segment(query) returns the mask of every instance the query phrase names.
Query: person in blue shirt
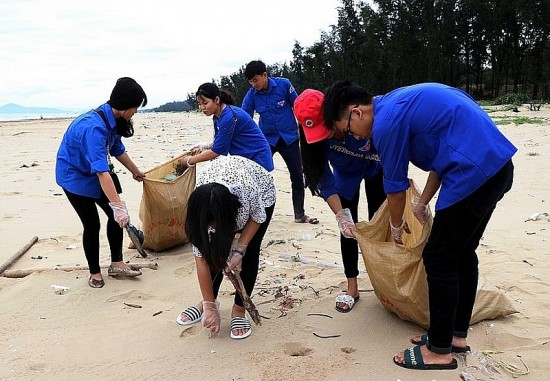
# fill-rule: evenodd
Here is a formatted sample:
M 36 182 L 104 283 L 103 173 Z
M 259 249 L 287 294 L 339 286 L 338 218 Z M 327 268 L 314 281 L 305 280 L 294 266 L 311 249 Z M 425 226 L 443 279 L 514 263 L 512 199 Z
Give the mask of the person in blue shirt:
M 300 127 L 300 147 L 306 186 L 311 190 L 312 194 L 323 198 L 336 216 L 341 233 L 340 238 L 340 246 L 345 275 L 347 279 L 347 293 L 336 296 L 336 310 L 340 312 L 350 312 L 359 298 L 359 291 L 357 277 L 359 273 L 358 264 L 358 246 L 353 234 L 346 230 L 354 228 L 354 223 L 358 221 L 358 210 L 361 182 L 364 181 L 369 218 L 370 220 L 386 198 L 382 181 L 382 172 L 378 157 L 369 140 L 358 140 L 348 134 L 342 135 L 325 127 L 322 111 L 323 92 L 312 89 L 305 89 L 294 102 L 294 112 Z
M 189 167 L 201 162 L 211 160 L 221 155 L 239 155 L 254 161 L 270 172 L 274 169 L 273 159 L 267 141 L 259 128 L 252 118 L 239 107 L 234 106 L 234 97 L 229 91 L 219 88 L 215 83 L 204 83 L 198 89 L 196 93 L 199 109 L 207 116 L 213 116 L 214 132 L 214 139 L 212 143 L 201 143 L 193 146 L 200 153 L 182 158 L 182 164 Z
M 291 182 L 293 210 L 295 222 L 317 224 L 319 219 L 310 217 L 305 213 L 304 204 L 305 191 L 299 147 L 299 141 L 297 125 L 293 112 L 293 104 L 298 95 L 289 80 L 285 78 L 268 76 L 266 65 L 260 60 L 248 62 L 243 73 L 251 85 L 242 102 L 242 108 L 253 118 L 255 110 L 260 116 L 258 125 L 268 141 L 272 154 L 279 153 L 287 165 Z
M 131 119 L 139 107 L 147 105 L 147 97 L 141 86 L 132 78 L 125 77 L 117 80 L 108 102 L 95 109 L 78 116 L 70 125 L 64 135 L 57 153 L 55 174 L 57 184 L 63 188 L 65 194 L 81 220 L 83 227 L 83 247 L 89 268 L 90 276 L 88 282 L 90 287 L 101 288 L 105 285 L 99 265 L 100 234 L 100 220 L 96 205 L 100 207 L 108 217 L 107 228 L 107 237 L 111 253 L 111 264 L 108 270 L 108 275 L 139 276 L 141 272 L 123 262 L 122 246 L 123 242 L 123 228 L 129 224 L 129 216 L 125 203 L 119 196 L 122 191 L 113 171 L 111 156 L 115 158 L 131 172 L 135 180 L 142 181 L 146 175 L 134 163 L 126 152 L 121 137 L 131 137 L 134 131 Z
M 483 109 L 466 93 L 459 89 L 436 83 L 425 83 L 396 89 L 382 96 L 373 96 L 363 88 L 349 81 L 339 81 L 325 91 L 323 114 L 327 126 L 332 130 L 344 134 L 351 134 L 358 139 L 370 139 L 379 155 L 384 175 L 384 186 L 389 204 L 391 233 L 395 244 L 401 244 L 403 235 L 410 231 L 403 215 L 406 199 L 405 191 L 409 186 L 408 172 L 409 162 L 429 173 L 426 185 L 418 202 L 412 209 L 418 221 L 425 223 L 428 218 L 427 205 L 439 189 L 431 232 L 423 252 L 423 259 L 428 283 L 430 322 L 427 335 L 413 337 L 411 341 L 417 345 L 395 355 L 393 359 L 398 366 L 414 369 L 455 369 L 458 365 L 451 352 L 467 352 L 467 333 L 475 300 L 478 280 L 478 261 L 476 250 L 497 203 L 511 188 L 513 180 L 513 164 L 511 159 L 517 150 L 501 132 Z

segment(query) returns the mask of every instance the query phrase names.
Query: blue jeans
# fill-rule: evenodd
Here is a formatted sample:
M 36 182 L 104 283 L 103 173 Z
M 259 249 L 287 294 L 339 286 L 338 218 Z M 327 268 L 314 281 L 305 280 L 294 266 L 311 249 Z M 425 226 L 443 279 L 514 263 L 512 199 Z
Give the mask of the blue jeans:
M 300 219 L 305 216 L 304 204 L 305 190 L 302 167 L 299 145 L 299 140 L 287 145 L 285 141 L 280 137 L 275 146 L 270 146 L 272 154 L 279 153 L 285 162 L 290 175 L 292 194 L 292 200 L 295 219 Z
M 513 178 L 513 164 L 510 160 L 508 163 L 476 191 L 454 205 L 436 212 L 431 232 L 423 252 L 423 260 L 427 275 L 429 298 L 430 321 L 428 349 L 439 354 L 451 353 L 452 336 L 466 337 L 475 301 L 478 281 L 478 261 L 476 250 L 497 203 L 512 186 Z

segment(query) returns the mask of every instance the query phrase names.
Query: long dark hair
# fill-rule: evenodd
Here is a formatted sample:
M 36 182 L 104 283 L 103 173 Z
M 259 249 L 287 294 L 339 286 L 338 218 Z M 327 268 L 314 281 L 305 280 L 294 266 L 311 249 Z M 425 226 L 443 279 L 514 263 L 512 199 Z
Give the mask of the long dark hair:
M 303 128 L 300 124 L 299 128 L 300 140 L 300 149 L 305 185 L 311 192 L 313 196 L 320 196 L 320 191 L 318 187 L 318 184 L 322 176 L 327 163 L 327 161 L 324 150 L 325 141 L 308 144 L 304 135 Z
M 238 213 L 238 209 L 242 206 L 237 196 L 232 194 L 226 186 L 218 183 L 209 183 L 197 187 L 190 195 L 185 226 L 185 231 L 189 240 L 200 252 L 212 272 L 221 270 L 225 267 L 237 227 L 236 217 Z

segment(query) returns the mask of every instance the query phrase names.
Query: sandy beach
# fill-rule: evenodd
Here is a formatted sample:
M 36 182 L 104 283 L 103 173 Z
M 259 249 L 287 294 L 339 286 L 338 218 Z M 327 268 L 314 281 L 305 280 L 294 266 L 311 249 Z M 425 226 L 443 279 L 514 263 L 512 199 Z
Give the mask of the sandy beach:
M 87 285 L 87 270 L 51 270 L 57 267 L 87 266 L 82 247 L 81 224 L 54 177 L 56 151 L 70 119 L 0 122 L 0 149 L 1 155 L 0 210 L 0 265 L 37 236 L 39 241 L 7 270 L 44 269 L 21 278 L 0 277 L 0 380 L 403 380 L 461 380 L 512 380 L 514 376 L 503 368 L 507 363 L 529 371 L 521 380 L 550 380 L 550 279 L 548 251 L 550 244 L 550 106 L 544 104 L 540 112 L 530 111 L 523 105 L 517 113 L 491 108 L 494 120 L 511 120 L 519 116 L 543 120 L 542 124 L 502 124 L 500 128 L 519 150 L 514 157 L 515 175 L 513 188 L 498 205 L 478 251 L 481 277 L 499 289 L 519 313 L 471 326 L 468 340 L 473 352 L 459 358 L 459 369 L 452 371 L 409 371 L 393 365 L 392 355 L 410 346 L 409 338 L 425 330 L 386 311 L 375 295 L 365 270 L 359 276 L 361 299 L 349 314 L 338 313 L 334 308 L 334 298 L 346 287 L 339 250 L 338 229 L 333 214 L 323 200 L 306 192 L 306 212 L 320 219 L 319 225 L 293 223 L 289 176 L 281 157 L 275 154 L 277 201 L 274 216 L 262 246 L 260 275 L 252 297 L 263 319 L 249 338 L 238 342 L 228 336 L 233 287 L 226 279 L 220 293 L 222 331 L 211 339 L 200 324 L 180 328 L 174 320 L 182 309 L 201 300 L 190 244 L 142 257 L 128 246 L 129 238 L 125 237 L 124 259 L 133 263 L 156 264 L 158 269 L 144 269 L 141 278 L 117 279 L 104 274 L 106 286 L 95 290 Z M 134 116 L 135 137 L 124 140 L 128 153 L 144 172 L 178 155 L 195 142 L 212 140 L 212 120 L 199 113 L 142 113 Z M 116 162 L 132 222 L 141 227 L 138 214 L 143 187 Z M 101 237 L 101 264 L 109 265 L 108 245 L 103 227 Z M 426 174 L 411 167 L 411 177 L 422 187 Z M 68 288 L 64 293 L 55 292 L 53 284 Z M 367 216 L 363 193 L 360 215 Z M 530 219 L 536 213 L 546 213 Z

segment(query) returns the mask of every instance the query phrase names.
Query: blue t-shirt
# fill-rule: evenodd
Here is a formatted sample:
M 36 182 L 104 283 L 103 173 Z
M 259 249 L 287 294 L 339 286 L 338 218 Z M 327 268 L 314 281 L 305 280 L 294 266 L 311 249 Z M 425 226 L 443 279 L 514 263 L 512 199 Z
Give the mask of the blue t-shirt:
M 297 123 L 293 113 L 293 108 L 294 102 L 298 95 L 291 83 L 288 79 L 280 77 L 268 77 L 268 87 L 267 91 L 259 91 L 253 88 L 249 89 L 242 103 L 242 107 L 252 118 L 255 110 L 260 115 L 259 122 L 259 126 L 271 146 L 275 146 L 281 137 L 288 146 L 299 138 L 298 134 Z
M 441 182 L 441 188 L 435 210 L 447 208 L 471 194 L 481 186 L 508 162 L 517 150 L 502 134 L 488 115 L 468 94 L 459 89 L 436 83 L 425 83 L 397 89 L 383 96 L 374 98 L 374 121 L 372 133 L 373 142 L 380 157 L 384 173 L 384 186 L 386 193 L 395 193 L 403 191 L 409 187 L 408 172 L 409 161 L 419 168 L 426 171 L 435 171 Z
M 235 106 L 226 105 L 219 117 L 213 116 L 214 128 L 214 141 L 211 150 L 219 155 L 239 155 L 254 161 L 263 167 L 268 171 L 273 171 L 274 165 L 271 150 L 267 141 L 258 126 L 250 116 L 240 108 Z
M 107 148 L 111 156 L 116 157 L 124 153 L 125 149 L 120 136 L 116 134 L 116 122 L 110 105 L 104 104 L 99 107 L 103 112 L 108 122 L 108 126 L 96 111 L 92 110 L 77 117 L 69 126 L 64 135 L 57 154 L 56 163 L 56 181 L 58 185 L 72 193 L 93 198 L 99 198 L 101 194 L 101 187 L 96 173 L 109 171 L 107 155 Z
M 371 145 L 369 140 L 358 140 L 347 134 L 345 140 L 341 141 L 334 139 L 328 139 L 322 142 L 324 146 L 324 151 L 327 161 L 325 170 L 318 184 L 321 195 L 325 201 L 331 195 L 336 194 L 350 201 L 358 190 L 363 179 L 369 180 L 373 178 L 381 171 L 381 167 L 378 156 Z

